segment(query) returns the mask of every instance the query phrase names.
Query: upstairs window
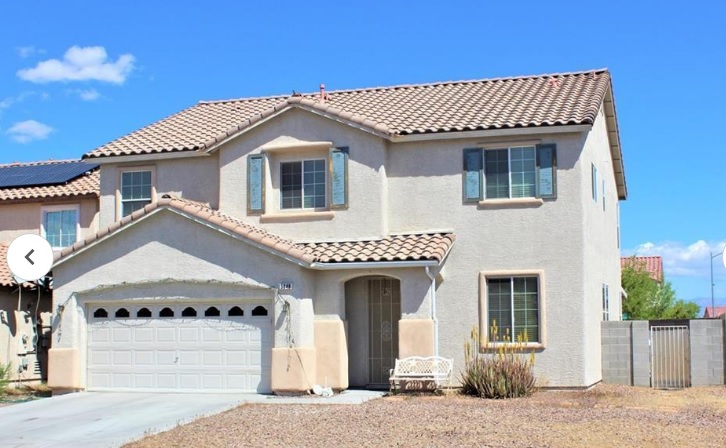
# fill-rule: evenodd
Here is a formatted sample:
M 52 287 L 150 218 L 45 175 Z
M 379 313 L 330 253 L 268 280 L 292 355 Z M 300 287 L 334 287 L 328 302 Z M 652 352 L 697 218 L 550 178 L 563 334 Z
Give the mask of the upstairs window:
M 303 209 L 322 208 L 326 206 L 326 162 L 323 158 L 319 160 L 308 160 L 292 162 L 284 162 L 280 164 L 280 185 L 281 209 Z
M 609 314 L 610 316 L 609 308 L 610 310 L 609 299 L 609 286 L 606 284 L 602 284 L 602 299 L 603 317 L 603 321 L 610 321 Z
M 474 148 L 464 150 L 464 202 L 476 202 L 487 199 L 532 198 L 556 198 L 556 161 L 554 145 L 531 146 L 514 147 L 499 149 L 488 149 Z
M 60 249 L 71 245 L 77 242 L 79 223 L 78 218 L 79 212 L 78 207 L 66 208 L 53 207 L 43 208 L 41 227 L 41 234 L 50 244 L 53 248 Z
M 152 173 L 149 169 L 144 171 L 127 171 L 122 173 L 121 178 L 121 186 L 120 190 L 121 200 L 121 217 L 129 215 L 135 211 L 140 209 L 152 202 Z
M 592 197 L 595 202 L 599 201 L 598 200 L 598 174 L 597 169 L 593 163 L 591 166 L 592 193 Z

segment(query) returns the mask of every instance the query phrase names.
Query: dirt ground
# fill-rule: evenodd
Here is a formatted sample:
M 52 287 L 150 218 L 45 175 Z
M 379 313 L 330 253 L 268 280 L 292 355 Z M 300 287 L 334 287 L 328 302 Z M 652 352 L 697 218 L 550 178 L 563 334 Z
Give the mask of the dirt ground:
M 208 447 L 281 446 L 308 447 L 446 446 L 521 447 L 723 447 L 726 439 L 726 387 L 709 387 L 667 391 L 610 385 L 600 385 L 588 391 L 568 392 L 540 392 L 528 398 L 507 400 L 485 400 L 457 395 L 445 396 L 395 396 L 374 400 L 361 405 L 245 405 L 218 415 L 202 419 L 125 446 L 129 448 L 203 446 Z

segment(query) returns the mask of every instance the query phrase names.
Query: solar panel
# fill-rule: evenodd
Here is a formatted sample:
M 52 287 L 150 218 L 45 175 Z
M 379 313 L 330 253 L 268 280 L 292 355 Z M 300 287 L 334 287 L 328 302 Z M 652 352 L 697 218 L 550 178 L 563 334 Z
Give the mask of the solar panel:
M 71 162 L 64 162 L 36 165 L 6 166 L 0 168 L 0 188 L 37 186 L 62 184 L 98 167 L 98 164 L 92 164 L 81 161 L 75 161 Z

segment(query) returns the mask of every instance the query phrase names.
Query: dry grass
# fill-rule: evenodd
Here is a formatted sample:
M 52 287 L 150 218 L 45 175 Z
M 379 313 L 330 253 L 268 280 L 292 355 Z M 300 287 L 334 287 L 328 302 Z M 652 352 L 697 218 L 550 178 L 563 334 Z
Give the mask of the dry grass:
M 587 392 L 539 392 L 530 397 L 507 400 L 485 400 L 461 396 L 395 396 L 372 401 L 361 405 L 246 405 L 216 416 L 205 418 L 126 446 L 135 448 L 197 446 L 214 447 L 271 446 L 447 446 L 524 447 L 627 447 L 660 447 L 665 446 L 722 447 L 726 436 L 726 387 L 695 388 L 675 391 L 666 391 L 618 386 L 601 385 Z

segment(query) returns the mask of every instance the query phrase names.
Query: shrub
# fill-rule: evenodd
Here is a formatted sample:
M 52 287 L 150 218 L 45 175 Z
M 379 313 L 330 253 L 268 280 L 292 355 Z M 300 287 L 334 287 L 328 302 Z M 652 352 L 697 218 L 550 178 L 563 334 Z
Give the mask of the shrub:
M 465 366 L 461 374 L 462 392 L 469 395 L 473 395 L 483 398 L 492 398 L 497 399 L 527 396 L 533 393 L 536 386 L 536 382 L 533 371 L 534 363 L 534 352 L 525 353 L 527 339 L 525 335 L 518 336 L 516 342 L 511 342 L 508 333 L 499 342 L 498 329 L 495 322 L 491 330 L 490 334 L 494 336 L 494 344 L 486 340 L 483 348 L 484 354 L 480 353 L 479 341 L 479 332 L 476 326 L 472 329 L 470 340 L 465 345 Z
M 11 380 L 10 376 L 12 372 L 11 369 L 11 363 L 5 364 L 0 364 L 0 396 L 3 396 L 8 385 L 10 384 Z

